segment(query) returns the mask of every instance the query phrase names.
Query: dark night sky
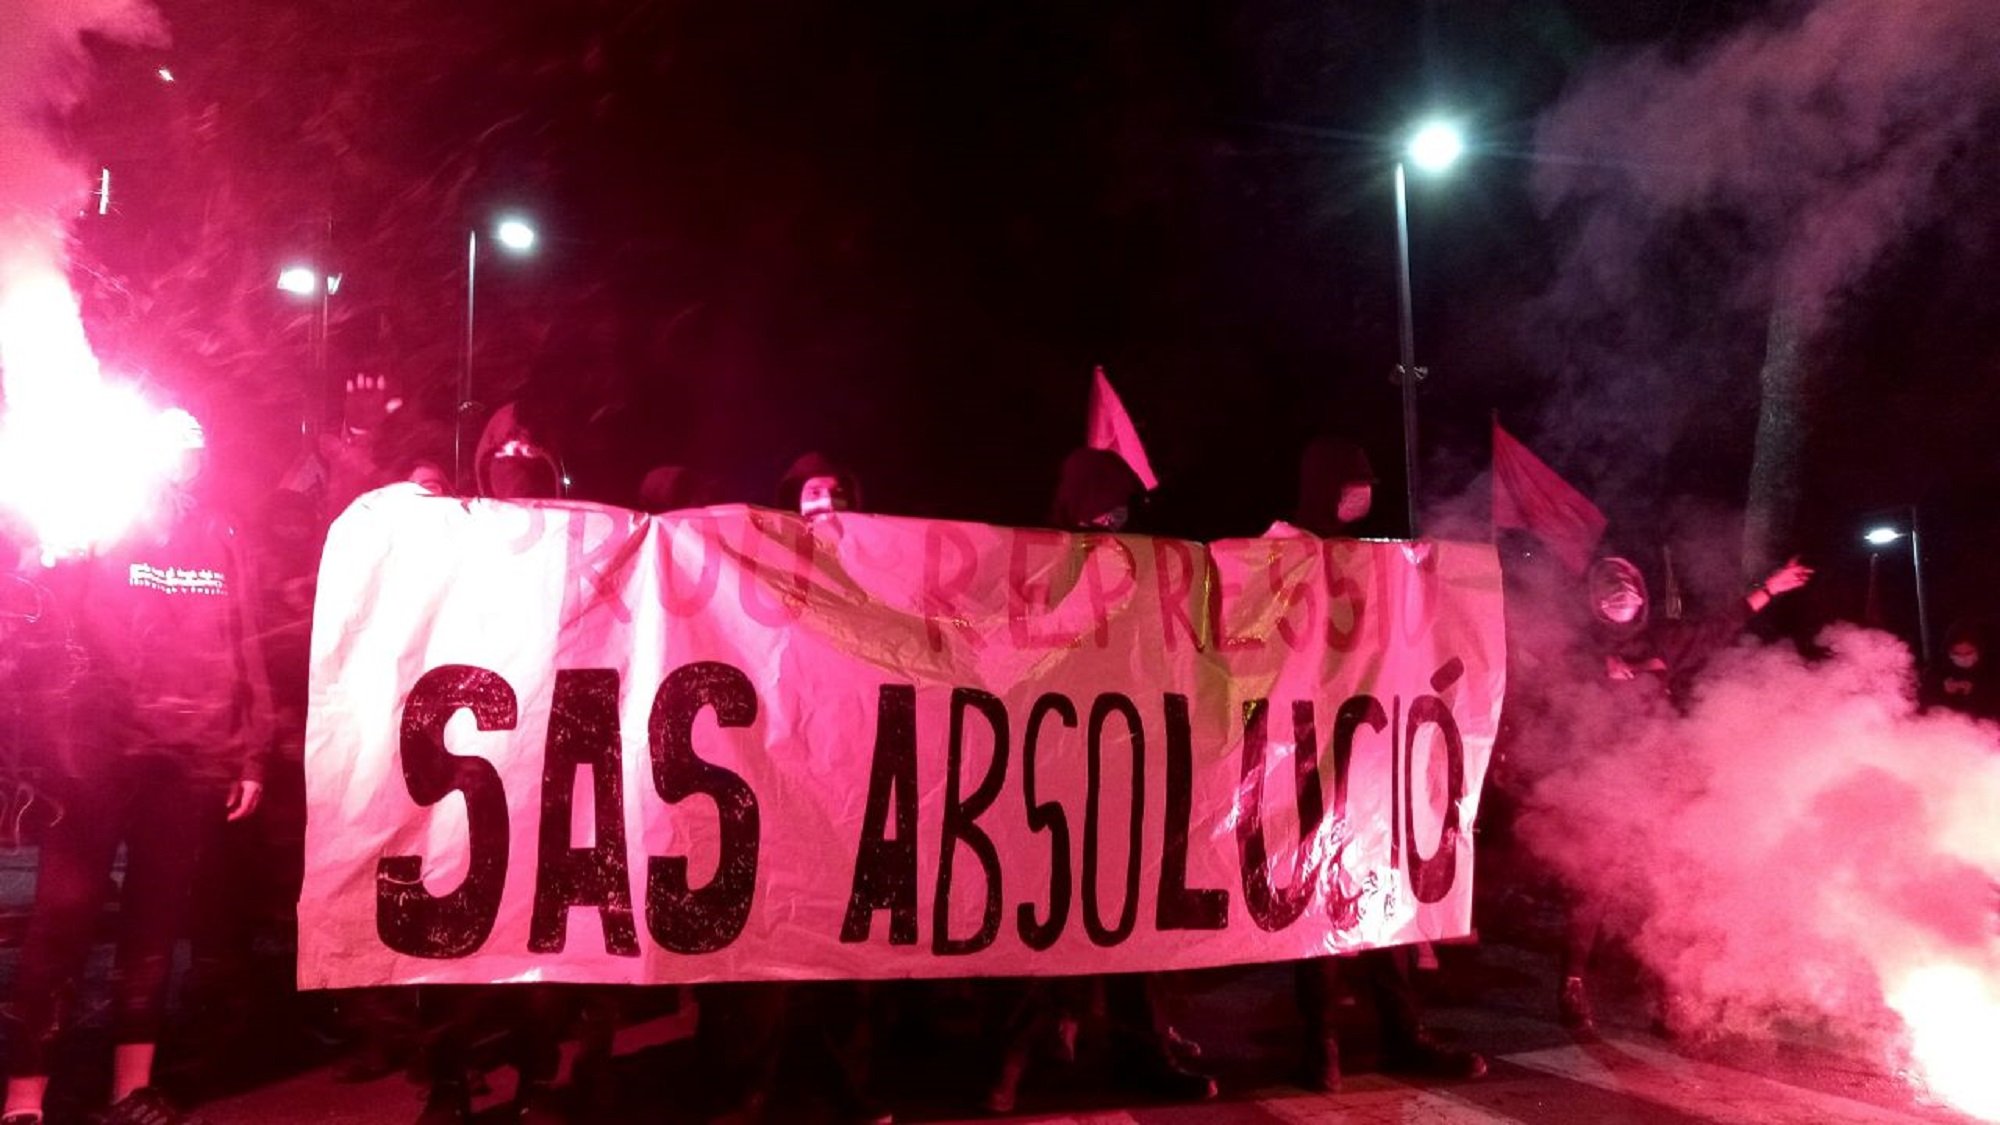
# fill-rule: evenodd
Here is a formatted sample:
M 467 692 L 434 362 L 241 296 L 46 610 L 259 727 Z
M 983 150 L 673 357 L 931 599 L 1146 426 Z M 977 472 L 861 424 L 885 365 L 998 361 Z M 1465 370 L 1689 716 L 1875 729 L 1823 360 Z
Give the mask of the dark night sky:
M 533 262 L 481 261 L 480 399 L 521 391 L 558 424 L 584 495 L 623 501 L 648 463 L 692 462 L 722 476 L 732 498 L 763 500 L 786 461 L 808 447 L 854 462 L 883 509 L 1015 523 L 1040 518 L 1059 457 L 1081 434 L 1090 366 L 1107 365 L 1163 473 L 1165 530 L 1198 535 L 1253 532 L 1289 506 L 1294 452 L 1312 431 L 1344 432 L 1369 446 L 1391 507 L 1401 491 L 1395 388 L 1395 253 L 1389 152 L 1406 124 L 1431 106 L 1454 111 L 1474 134 L 1474 157 L 1442 183 L 1412 183 L 1419 361 L 1436 372 L 1422 394 L 1428 492 L 1441 503 L 1469 485 L 1487 457 L 1483 426 L 1493 408 L 1643 540 L 1673 512 L 1740 506 L 1755 417 L 1763 329 L 1757 312 L 1711 306 L 1706 270 L 1725 274 L 1755 238 L 1699 228 L 1662 253 L 1676 316 L 1711 342 L 1709 375 L 1643 394 L 1598 396 L 1621 414 L 1593 445 L 1525 312 L 1558 270 L 1560 233 L 1530 202 L 1535 123 L 1585 69 L 1645 44 L 1687 57 L 1752 21 L 1785 21 L 1810 5 L 1721 0 L 1254 1 L 1226 4 L 948 2 L 447 6 L 432 0 L 358 0 L 333 16 L 291 4 L 166 0 L 178 43 L 168 52 L 104 49 L 107 80 L 76 126 L 79 148 L 136 169 L 119 217 L 81 232 L 82 256 L 118 273 L 173 272 L 207 240 L 234 247 L 236 280 L 186 286 L 181 301 L 231 304 L 227 320 L 263 347 L 260 384 L 190 373 L 217 398 L 264 400 L 244 417 L 268 453 L 297 412 L 300 316 L 259 280 L 272 261 L 319 245 L 347 274 L 333 329 L 333 371 L 386 369 L 433 422 L 449 414 L 466 226 L 511 205 L 533 211 L 550 240 Z M 1930 225 L 1899 242 L 1855 293 L 1818 361 L 1838 375 L 1814 436 L 1804 546 L 1834 553 L 1859 511 L 1929 495 L 1975 510 L 1990 467 L 1994 322 L 1979 280 L 1994 264 L 1990 204 L 1972 224 Z M 132 311 L 101 315 L 97 334 L 157 369 L 203 370 L 203 358 L 152 340 Z M 1650 445 L 1617 437 L 1651 418 L 1665 392 L 1679 407 Z M 1976 200 L 1977 163 L 1953 169 L 1955 200 Z M 167 88 L 150 75 L 165 60 L 182 80 Z

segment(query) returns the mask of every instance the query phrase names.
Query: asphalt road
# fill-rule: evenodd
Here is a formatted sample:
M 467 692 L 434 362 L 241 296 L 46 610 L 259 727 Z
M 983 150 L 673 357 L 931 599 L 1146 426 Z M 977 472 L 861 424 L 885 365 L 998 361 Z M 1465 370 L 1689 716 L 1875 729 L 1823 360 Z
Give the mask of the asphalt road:
M 1484 1079 L 1462 1082 L 1409 1082 L 1370 1072 L 1370 1014 L 1357 1005 L 1342 1025 L 1351 1065 L 1341 1093 L 1311 1095 L 1286 1082 L 1296 1035 L 1287 971 L 1270 966 L 1205 973 L 1184 979 L 1181 1026 L 1204 1046 L 1204 1063 L 1222 1082 L 1220 1099 L 1200 1105 L 1132 1104 L 1085 1064 L 1067 1072 L 1052 1066 L 1030 1075 L 1018 1119 L 1091 1123 L 1445 1125 L 1497 1122 L 1549 1125 L 1565 1123 L 1855 1125 L 1969 1120 L 1925 1101 L 1914 1087 L 1876 1062 L 1844 1056 L 1812 1042 L 1769 1040 L 1680 1044 L 1651 1034 L 1637 996 L 1606 985 L 1604 1042 L 1575 1043 L 1553 1022 L 1553 960 L 1534 950 L 1490 943 L 1474 949 L 1448 949 L 1444 974 L 1424 978 L 1436 1001 L 1430 1019 L 1444 1037 L 1489 1054 L 1491 1071 Z M 335 1083 L 324 1066 L 208 1102 L 201 1111 L 218 1125 L 329 1125 L 413 1121 L 421 1105 L 421 1089 L 400 1076 L 358 1086 Z M 687 1010 L 620 1033 L 621 1101 L 601 1120 L 678 1122 L 702 1119 L 709 1108 L 697 1094 L 702 1078 L 687 1035 L 698 1016 Z M 903 1121 L 974 1120 L 981 1060 L 946 1031 L 887 1048 L 883 1096 Z M 504 1121 L 509 1075 L 502 1070 L 481 1102 L 481 1121 Z M 821 1116 L 804 1104 L 774 1115 L 780 1121 Z

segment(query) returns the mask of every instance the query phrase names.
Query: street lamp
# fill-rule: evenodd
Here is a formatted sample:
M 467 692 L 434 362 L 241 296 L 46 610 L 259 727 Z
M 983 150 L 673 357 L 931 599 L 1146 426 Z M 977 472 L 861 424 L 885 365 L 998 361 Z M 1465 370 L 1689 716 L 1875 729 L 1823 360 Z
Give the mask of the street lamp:
M 478 227 L 467 230 L 467 278 L 465 304 L 465 334 L 454 433 L 454 480 L 462 486 L 464 482 L 464 443 L 466 419 L 476 406 L 472 399 L 476 312 L 476 284 L 480 242 Z M 499 219 L 494 226 L 494 238 L 505 249 L 517 255 L 532 251 L 537 239 L 537 231 L 527 220 L 516 215 Z
M 517 218 L 509 218 L 498 223 L 495 230 L 496 237 L 504 247 L 515 252 L 525 252 L 532 249 L 536 240 L 536 230 L 526 222 Z
M 280 270 L 276 285 L 279 290 L 298 297 L 316 300 L 309 332 L 311 365 L 321 395 L 327 393 L 327 376 L 329 363 L 330 299 L 340 289 L 342 274 L 323 274 L 316 266 L 295 264 Z M 308 433 L 312 428 L 312 408 L 308 397 L 307 416 L 303 424 Z
M 278 277 L 277 289 L 301 297 L 317 295 L 319 288 L 319 276 L 318 271 L 308 266 L 295 266 L 282 269 Z
M 1416 366 L 1412 307 L 1410 249 L 1406 176 L 1406 162 L 1429 174 L 1445 172 L 1464 152 L 1464 141 L 1459 131 L 1449 123 L 1437 121 L 1425 124 L 1412 135 L 1394 170 L 1395 201 L 1398 239 L 1400 335 L 1398 379 L 1400 385 L 1403 432 L 1403 449 L 1409 534 L 1413 539 L 1419 536 L 1417 505 L 1417 440 L 1416 383 L 1426 374 Z
M 1408 146 L 1408 156 L 1419 168 L 1427 172 L 1441 172 L 1449 168 L 1463 154 L 1465 146 L 1462 135 L 1455 126 L 1446 122 L 1436 121 L 1425 124 L 1413 135 Z
M 1886 523 L 1871 527 L 1862 537 L 1873 548 L 1884 548 L 1907 537 L 1910 541 L 1919 635 L 1918 662 L 1922 665 L 1928 665 L 1931 647 L 1926 585 L 1924 580 L 1918 510 L 1915 505 L 1905 505 L 1903 511 L 1907 516 L 1907 529 L 1897 523 Z M 1876 588 L 1876 574 L 1880 551 L 1871 551 L 1868 600 L 1870 616 L 1879 617 L 1879 606 Z

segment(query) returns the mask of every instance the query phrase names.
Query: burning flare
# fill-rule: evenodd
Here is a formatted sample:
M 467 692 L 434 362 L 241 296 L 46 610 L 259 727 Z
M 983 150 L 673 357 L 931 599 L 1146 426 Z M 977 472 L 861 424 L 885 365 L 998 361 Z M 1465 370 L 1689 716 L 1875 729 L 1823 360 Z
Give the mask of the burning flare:
M 118 537 L 143 510 L 158 482 L 184 457 L 176 431 L 132 386 L 106 380 L 90 347 L 66 270 L 66 218 L 77 214 L 87 191 L 109 173 L 85 174 L 49 131 L 87 93 L 92 67 L 82 39 L 89 32 L 117 42 L 166 45 L 166 26 L 148 0 L 0 0 L 0 392 L 0 514 L 11 537 L 24 529 L 37 542 L 45 559 L 90 549 Z
M 0 414 L 0 509 L 24 525 L 45 560 L 84 553 L 120 538 L 140 519 L 191 448 L 201 447 L 200 428 L 185 411 L 164 410 L 146 400 L 132 384 L 106 379 L 88 345 L 74 295 L 64 279 L 52 269 L 24 278 L 18 261 L 0 289 L 0 371 L 5 377 L 5 409 Z
M 1909 1050 L 1920 1078 L 1935 1097 L 1959 1110 L 1987 1121 L 2000 1121 L 2000 1068 L 1995 1068 L 1995 1046 L 2000 1043 L 2000 997 L 1991 974 L 1962 963 L 1938 963 L 1914 970 L 1889 992 L 1888 1001 L 1906 1023 L 1910 1036 Z

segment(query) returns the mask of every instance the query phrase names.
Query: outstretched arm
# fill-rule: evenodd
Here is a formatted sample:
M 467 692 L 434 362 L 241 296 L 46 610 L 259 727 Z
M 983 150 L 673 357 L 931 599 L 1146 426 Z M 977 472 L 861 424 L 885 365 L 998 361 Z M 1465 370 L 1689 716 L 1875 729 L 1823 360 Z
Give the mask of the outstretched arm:
M 1759 613 L 1777 597 L 1806 585 L 1814 575 L 1814 571 L 1802 563 L 1798 556 L 1794 556 L 1764 579 L 1747 595 L 1746 603 L 1751 613 Z

